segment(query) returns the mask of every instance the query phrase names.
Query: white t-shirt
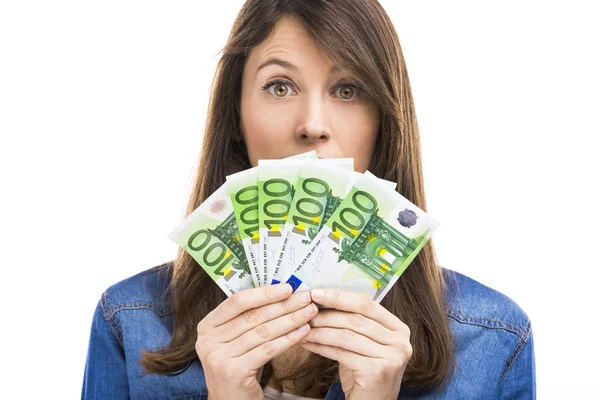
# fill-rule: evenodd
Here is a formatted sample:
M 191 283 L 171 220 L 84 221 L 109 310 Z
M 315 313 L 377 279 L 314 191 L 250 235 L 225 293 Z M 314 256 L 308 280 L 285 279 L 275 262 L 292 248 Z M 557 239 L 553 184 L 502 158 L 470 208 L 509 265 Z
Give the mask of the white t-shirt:
M 263 390 L 265 400 L 317 400 L 319 399 L 299 396 L 294 395 L 289 393 L 281 392 L 267 385 Z

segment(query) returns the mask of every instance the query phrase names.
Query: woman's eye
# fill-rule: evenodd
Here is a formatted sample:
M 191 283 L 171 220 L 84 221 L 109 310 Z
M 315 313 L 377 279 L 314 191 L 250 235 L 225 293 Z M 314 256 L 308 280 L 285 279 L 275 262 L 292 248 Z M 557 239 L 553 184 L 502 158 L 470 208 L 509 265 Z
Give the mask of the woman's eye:
M 276 81 L 270 82 L 266 84 L 261 89 L 266 90 L 274 96 L 280 98 L 285 98 L 289 90 L 287 89 L 290 88 L 291 90 L 291 85 L 284 81 L 278 80 Z M 275 88 L 272 92 L 271 87 Z
M 349 84 L 342 84 L 344 85 L 340 85 L 336 91 L 339 91 L 340 98 L 347 100 L 347 99 L 351 99 L 354 97 L 358 97 L 358 89 L 356 86 Z

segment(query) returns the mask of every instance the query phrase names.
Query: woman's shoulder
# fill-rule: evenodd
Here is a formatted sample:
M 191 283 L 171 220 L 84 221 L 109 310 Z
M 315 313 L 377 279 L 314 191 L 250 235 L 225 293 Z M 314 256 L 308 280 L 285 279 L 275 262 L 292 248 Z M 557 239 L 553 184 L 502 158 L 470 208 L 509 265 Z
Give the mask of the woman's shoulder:
M 422 392 L 416 389 L 405 390 L 403 398 L 451 399 L 524 398 L 535 398 L 536 392 L 535 362 L 531 324 L 528 316 L 518 304 L 506 295 L 458 272 L 442 268 L 447 288 L 445 295 L 447 317 L 452 334 L 455 359 L 455 371 L 447 387 L 441 392 Z
M 145 371 L 140 361 L 145 351 L 154 351 L 168 347 L 172 341 L 173 323 L 170 301 L 167 296 L 172 273 L 171 263 L 165 263 L 140 272 L 108 287 L 102 294 L 93 316 L 86 369 L 82 398 L 152 398 L 207 399 L 207 390 L 203 373 L 199 362 L 195 362 L 173 376 L 166 376 L 159 374 L 144 375 Z
M 532 324 L 526 312 L 510 297 L 471 278 L 458 272 L 443 268 L 444 275 L 446 279 L 447 288 L 446 297 L 447 313 L 449 317 L 454 319 L 460 323 L 470 324 L 493 329 L 503 329 L 516 335 L 520 338 L 526 340 Z
M 172 263 L 168 262 L 163 264 L 155 266 L 124 279 L 108 287 L 101 296 L 100 302 L 104 312 L 105 316 L 109 317 L 123 310 L 140 309 L 149 309 L 161 316 L 169 315 L 172 311 L 167 295 L 169 285 L 172 275 Z
M 462 394 L 460 398 L 535 398 L 536 383 L 535 374 L 535 360 L 531 320 L 523 309 L 508 296 L 458 272 L 443 269 L 447 283 L 446 300 L 446 310 L 454 340 L 456 363 L 460 371 L 454 378 L 448 393 Z

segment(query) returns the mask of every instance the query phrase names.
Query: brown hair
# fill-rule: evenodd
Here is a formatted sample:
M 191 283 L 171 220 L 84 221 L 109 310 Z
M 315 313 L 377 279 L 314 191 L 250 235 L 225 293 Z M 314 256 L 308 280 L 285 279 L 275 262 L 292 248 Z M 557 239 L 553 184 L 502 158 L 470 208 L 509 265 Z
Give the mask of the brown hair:
M 247 0 L 239 13 L 218 64 L 211 94 L 201 157 L 187 211 L 188 215 L 225 182 L 226 176 L 251 167 L 240 129 L 240 100 L 243 72 L 248 51 L 270 37 L 280 18 L 292 17 L 302 25 L 319 50 L 330 58 L 379 107 L 380 129 L 373 157 L 368 170 L 380 177 L 398 183 L 398 192 L 426 212 L 419 133 L 407 70 L 397 34 L 388 16 L 376 0 Z M 413 353 L 403 377 L 403 386 L 443 388 L 454 374 L 454 358 L 452 338 L 445 311 L 444 297 L 445 281 L 430 239 L 380 304 L 410 327 Z M 153 352 L 144 352 L 140 363 L 146 372 L 170 375 L 185 368 L 197 359 L 195 348 L 197 323 L 227 297 L 188 253 L 181 249 L 169 270 L 172 274 L 168 296 L 174 310 L 173 336 L 168 348 Z M 311 386 L 323 397 L 332 383 L 339 380 L 337 362 L 312 353 L 311 359 L 293 376 L 275 377 L 270 361 L 264 368 L 260 384 L 264 387 L 271 377 L 280 389 L 283 380 L 299 380 L 303 377 L 314 377 Z

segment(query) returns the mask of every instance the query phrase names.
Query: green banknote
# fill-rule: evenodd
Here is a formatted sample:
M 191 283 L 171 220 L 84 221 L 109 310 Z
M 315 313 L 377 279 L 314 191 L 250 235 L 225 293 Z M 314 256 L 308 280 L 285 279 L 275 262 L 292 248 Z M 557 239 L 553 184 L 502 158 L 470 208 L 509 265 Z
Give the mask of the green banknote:
M 353 184 L 356 175 L 353 170 L 353 159 L 337 159 L 309 160 L 304 166 L 296 183 L 294 197 L 286 220 L 282 230 L 282 237 L 275 253 L 275 267 L 270 284 L 276 284 L 280 282 L 282 276 L 288 276 L 307 251 L 312 240 L 327 220 L 333 213 Z
M 434 219 L 387 185 L 383 184 L 372 174 L 367 172 L 357 182 L 312 241 L 309 250 L 299 262 L 289 277 L 282 277 L 296 290 L 309 290 L 313 288 L 337 288 L 363 294 L 379 303 L 429 239 L 439 225 Z
M 177 227 L 170 233 L 168 237 L 188 252 L 228 296 L 240 291 L 254 287 L 252 276 L 247 262 L 227 188 L 227 183 L 225 183 L 197 208 Z
M 260 259 L 262 266 L 260 279 L 262 285 L 270 284 L 275 267 L 275 252 L 278 248 L 282 237 L 282 230 L 288 217 L 288 214 L 294 193 L 294 186 L 307 159 L 302 158 L 283 160 L 259 160 L 258 171 L 259 211 L 259 227 Z
M 260 253 L 259 241 L 258 192 L 257 180 L 258 176 L 258 167 L 254 167 L 226 177 L 228 190 L 233 207 L 236 220 L 247 261 L 251 272 L 254 285 L 256 287 L 262 286 L 260 283 L 260 273 L 259 269 L 260 263 L 259 253 Z

